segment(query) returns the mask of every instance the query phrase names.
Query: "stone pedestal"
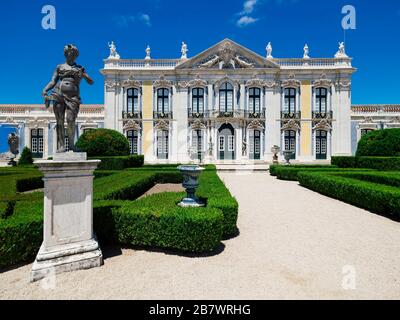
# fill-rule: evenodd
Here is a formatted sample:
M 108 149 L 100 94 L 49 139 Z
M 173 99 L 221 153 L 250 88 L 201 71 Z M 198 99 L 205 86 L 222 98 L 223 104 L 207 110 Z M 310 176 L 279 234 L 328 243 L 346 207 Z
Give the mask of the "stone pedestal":
M 97 160 L 86 160 L 86 154 L 69 152 L 64 154 L 56 154 L 53 161 L 42 160 L 35 163 L 44 174 L 44 184 L 45 188 L 44 205 L 44 240 L 31 270 L 31 281 L 37 281 L 49 275 L 64 272 L 101 266 L 103 262 L 102 253 L 93 232 L 93 172 L 101 161 Z

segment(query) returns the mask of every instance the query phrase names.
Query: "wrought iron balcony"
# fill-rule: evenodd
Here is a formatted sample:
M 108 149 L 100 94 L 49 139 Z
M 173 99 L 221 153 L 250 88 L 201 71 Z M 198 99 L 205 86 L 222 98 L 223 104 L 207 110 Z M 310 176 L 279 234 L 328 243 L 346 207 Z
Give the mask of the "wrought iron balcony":
M 312 113 L 312 118 L 315 119 L 332 119 L 333 117 L 333 113 L 332 111 L 328 112 L 324 112 L 314 111 Z
M 244 112 L 244 117 L 250 119 L 261 119 L 265 118 L 265 111 L 266 110 L 257 112 L 246 110 Z
M 172 119 L 173 117 L 173 116 L 172 112 L 160 112 L 156 111 L 154 112 L 153 113 L 153 118 L 156 119 Z
M 217 118 L 233 118 L 235 114 L 235 112 L 233 111 L 218 111 L 217 114 Z
M 203 111 L 199 112 L 193 111 L 189 109 L 188 112 L 188 118 L 192 118 L 197 119 L 205 118 L 206 117 L 206 113 Z
M 294 112 L 288 112 L 284 111 L 282 112 L 281 113 L 281 119 L 300 119 L 301 117 L 301 113 L 300 111 Z
M 125 110 L 122 114 L 122 118 L 125 119 L 141 119 L 142 117 L 142 113 L 140 112 L 125 112 Z

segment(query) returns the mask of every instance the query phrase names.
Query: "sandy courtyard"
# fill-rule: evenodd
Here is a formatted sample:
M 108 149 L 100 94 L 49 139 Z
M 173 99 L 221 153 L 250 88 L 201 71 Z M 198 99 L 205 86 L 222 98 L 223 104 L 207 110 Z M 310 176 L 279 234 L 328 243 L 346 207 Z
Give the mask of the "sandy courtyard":
M 240 236 L 226 241 L 219 253 L 210 256 L 196 257 L 180 256 L 172 253 L 154 252 L 140 250 L 105 248 L 105 264 L 100 268 L 58 275 L 54 280 L 45 280 L 32 284 L 28 283 L 30 264 L 0 273 L 0 299 L 7 299 L 307 299 L 400 299 L 400 223 L 379 216 L 302 188 L 295 182 L 279 181 L 265 173 L 219 173 L 240 204 L 239 220 Z

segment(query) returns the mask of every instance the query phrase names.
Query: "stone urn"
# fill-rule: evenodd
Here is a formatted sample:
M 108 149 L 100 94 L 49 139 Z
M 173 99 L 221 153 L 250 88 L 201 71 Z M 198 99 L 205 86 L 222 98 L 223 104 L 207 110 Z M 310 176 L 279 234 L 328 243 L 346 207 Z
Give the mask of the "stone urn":
M 290 150 L 287 150 L 283 151 L 284 158 L 286 161 L 285 165 L 290 165 L 290 161 L 294 154 L 294 151 Z
M 201 207 L 205 205 L 196 197 L 195 192 L 199 184 L 198 180 L 201 172 L 205 169 L 197 165 L 182 165 L 177 168 L 183 175 L 183 187 L 186 189 L 187 195 L 179 204 L 179 206 L 184 207 Z
M 281 150 L 279 146 L 275 145 L 271 148 L 271 152 L 273 153 L 273 164 L 279 164 L 278 158 L 278 154 L 280 151 Z

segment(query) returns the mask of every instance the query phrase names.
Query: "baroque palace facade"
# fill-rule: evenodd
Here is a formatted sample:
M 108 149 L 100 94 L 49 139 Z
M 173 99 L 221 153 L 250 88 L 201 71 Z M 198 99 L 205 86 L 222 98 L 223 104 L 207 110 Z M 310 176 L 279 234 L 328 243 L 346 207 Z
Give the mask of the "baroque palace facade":
M 105 127 L 119 131 L 129 139 L 132 154 L 144 154 L 146 163 L 187 162 L 191 159 L 209 163 L 248 163 L 272 161 L 271 146 L 278 145 L 283 150 L 292 150 L 297 161 L 308 162 L 329 160 L 332 155 L 350 155 L 354 153 L 360 136 L 372 130 L 400 126 L 400 105 L 373 105 L 351 106 L 351 76 L 357 70 L 351 66 L 352 59 L 346 55 L 343 43 L 334 58 L 315 59 L 308 56 L 308 47 L 304 47 L 304 57 L 299 59 L 280 59 L 272 57 L 272 45 L 268 44 L 265 58 L 230 40 L 226 39 L 192 58 L 188 58 L 186 44 L 182 44 L 181 59 L 152 59 L 149 46 L 144 59 L 121 59 L 112 42 L 110 46 L 110 56 L 104 62 L 104 67 L 101 71 L 105 79 L 105 105 L 83 105 L 77 121 L 77 137 L 88 129 Z M 50 157 L 55 151 L 55 120 L 52 112 L 39 105 L 0 105 L 0 127 L 14 129 L 20 136 L 20 146 L 29 146 L 36 157 Z

